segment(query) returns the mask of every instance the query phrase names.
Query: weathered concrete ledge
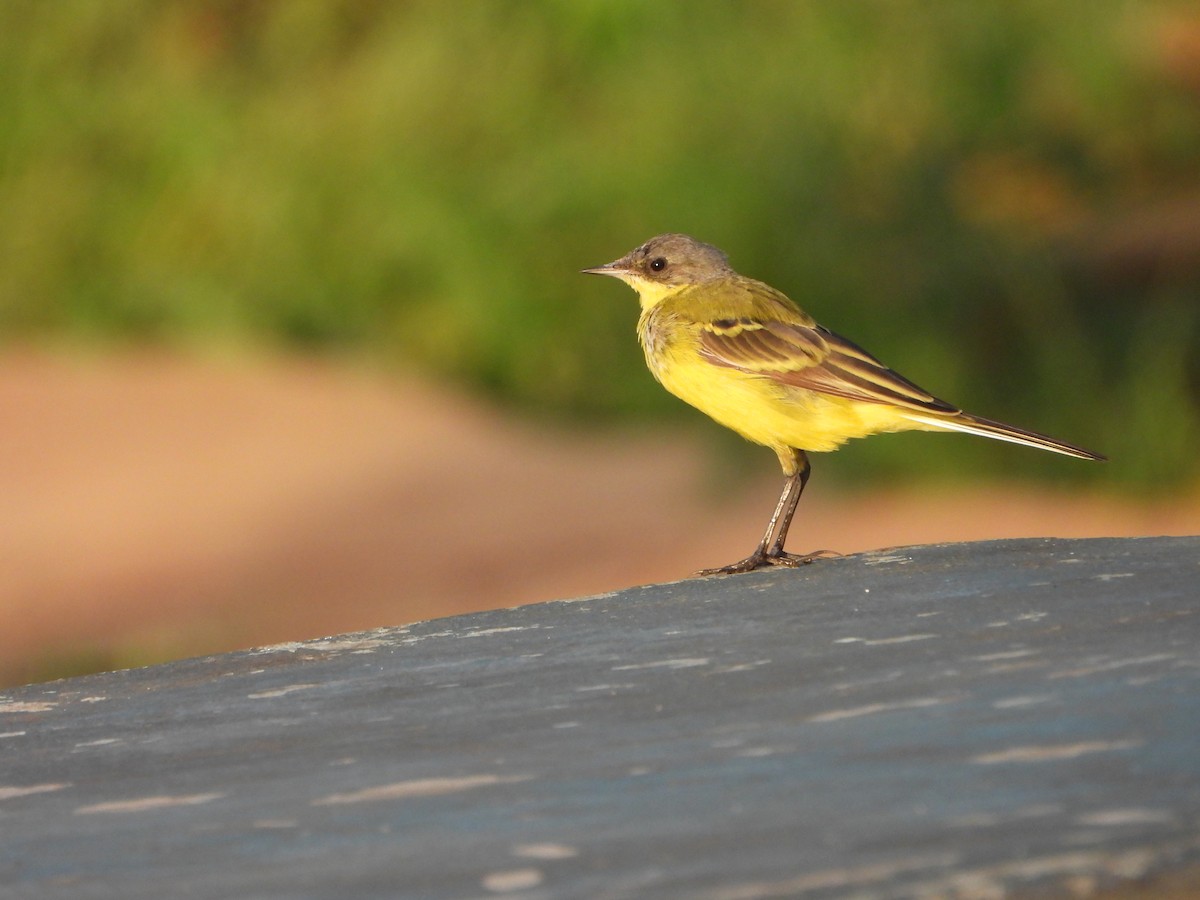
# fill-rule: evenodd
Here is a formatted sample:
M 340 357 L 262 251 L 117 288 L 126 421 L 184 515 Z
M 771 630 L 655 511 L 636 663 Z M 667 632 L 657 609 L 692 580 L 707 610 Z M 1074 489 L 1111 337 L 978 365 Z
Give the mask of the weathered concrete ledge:
M 1080 893 L 1191 868 L 1200 858 L 1200 537 L 1131 540 L 1029 540 L 907 548 L 824 561 L 804 569 L 675 583 L 20 688 L 0 695 L 0 897 L 600 897 L 993 896 L 1025 889 Z

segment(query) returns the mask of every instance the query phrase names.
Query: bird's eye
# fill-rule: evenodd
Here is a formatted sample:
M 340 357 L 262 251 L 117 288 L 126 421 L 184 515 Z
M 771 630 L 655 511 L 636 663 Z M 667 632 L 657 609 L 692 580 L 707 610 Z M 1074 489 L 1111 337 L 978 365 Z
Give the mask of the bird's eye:
M 650 268 L 652 271 L 659 272 L 666 268 L 667 264 L 667 260 L 662 257 L 657 257 L 650 262 Z

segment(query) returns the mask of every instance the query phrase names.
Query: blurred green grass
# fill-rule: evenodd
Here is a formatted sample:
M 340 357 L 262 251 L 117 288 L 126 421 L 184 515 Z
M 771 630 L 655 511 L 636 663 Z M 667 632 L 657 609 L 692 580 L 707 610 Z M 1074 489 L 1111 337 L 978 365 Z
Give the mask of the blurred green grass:
M 416 2 L 367 0 L 10 1 L 0 5 L 0 340 L 227 344 L 361 355 L 461 382 L 535 415 L 595 418 L 693 416 L 646 375 L 633 334 L 637 303 L 625 288 L 577 275 L 664 230 L 686 231 L 728 250 L 737 269 L 780 286 L 826 324 L 860 342 L 921 384 L 964 407 L 1096 447 L 1114 458 L 1112 467 L 1077 466 L 976 441 L 893 441 L 865 442 L 853 450 L 856 474 L 1022 472 L 1168 490 L 1200 476 L 1200 17 L 1189 3 L 1097 0 L 1082 6 L 1031 2 L 853 3 Z

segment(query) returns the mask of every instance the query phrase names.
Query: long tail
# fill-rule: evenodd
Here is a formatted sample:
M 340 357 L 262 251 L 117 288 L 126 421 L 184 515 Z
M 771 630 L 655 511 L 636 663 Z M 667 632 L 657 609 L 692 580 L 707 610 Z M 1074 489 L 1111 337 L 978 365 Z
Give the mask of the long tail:
M 944 416 L 926 415 L 914 412 L 906 412 L 905 417 L 932 428 L 956 431 L 997 439 L 1031 447 L 1047 450 L 1082 459 L 1105 460 L 1106 457 L 1073 444 L 1055 439 L 1046 435 L 965 413 Z

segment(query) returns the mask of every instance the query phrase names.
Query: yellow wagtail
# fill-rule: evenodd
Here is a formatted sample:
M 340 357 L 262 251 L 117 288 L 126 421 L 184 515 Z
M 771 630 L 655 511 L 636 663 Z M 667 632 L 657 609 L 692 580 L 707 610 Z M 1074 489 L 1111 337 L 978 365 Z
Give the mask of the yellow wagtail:
M 803 556 L 784 552 L 788 528 L 810 472 L 809 451 L 832 451 L 851 438 L 904 430 L 962 431 L 1086 459 L 1105 459 L 1101 455 L 1051 437 L 966 413 L 922 389 L 849 341 L 819 325 L 785 295 L 764 283 L 735 273 L 723 251 L 680 233 L 657 236 L 614 262 L 582 271 L 620 278 L 637 292 L 640 300 L 639 337 L 651 373 L 668 391 L 747 439 L 775 450 L 787 480 L 763 538 L 750 556 L 731 565 L 700 571 L 700 575 L 739 573 L 770 565 L 792 567 L 812 561 L 819 553 Z

